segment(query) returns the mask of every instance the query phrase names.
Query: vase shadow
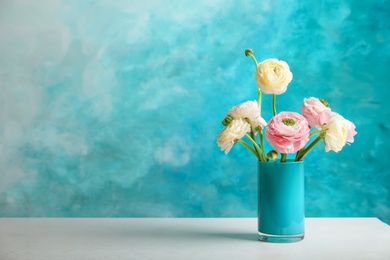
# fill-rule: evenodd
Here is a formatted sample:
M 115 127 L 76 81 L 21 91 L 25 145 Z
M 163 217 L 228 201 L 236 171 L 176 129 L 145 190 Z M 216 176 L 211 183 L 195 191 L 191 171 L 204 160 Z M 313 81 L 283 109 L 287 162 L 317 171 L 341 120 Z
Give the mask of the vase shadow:
M 256 233 L 211 233 L 207 235 L 209 235 L 215 237 L 225 238 L 230 239 L 239 240 L 254 241 L 258 241 L 258 237 Z
M 176 226 L 168 227 L 157 226 L 156 228 L 149 226 L 147 227 L 140 226 L 136 227 L 133 227 L 129 229 L 124 228 L 116 229 L 111 228 L 109 229 L 100 230 L 96 229 L 95 232 L 104 234 L 104 236 L 109 236 L 138 237 L 136 238 L 145 237 L 149 237 L 167 239 L 202 240 L 206 240 L 218 238 L 221 239 L 253 241 L 258 241 L 258 237 L 257 233 L 253 232 L 235 232 L 220 230 L 216 230 L 194 229 L 188 227 L 184 227 L 178 228 Z

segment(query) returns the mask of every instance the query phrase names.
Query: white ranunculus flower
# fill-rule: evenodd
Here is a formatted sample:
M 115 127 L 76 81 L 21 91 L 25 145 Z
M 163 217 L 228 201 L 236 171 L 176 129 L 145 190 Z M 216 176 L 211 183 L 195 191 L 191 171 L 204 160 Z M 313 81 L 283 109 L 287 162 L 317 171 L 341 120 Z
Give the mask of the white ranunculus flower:
M 251 121 L 252 130 L 255 135 L 256 133 L 256 127 L 260 127 L 263 128 L 268 125 L 267 124 L 267 123 L 262 117 L 258 116 L 258 117 L 252 120 Z
M 267 122 L 261 117 L 260 116 L 260 110 L 257 101 L 248 101 L 241 104 L 230 109 L 231 110 L 227 113 L 234 119 L 247 119 L 251 122 L 252 130 L 255 134 L 255 129 L 258 125 L 262 128 L 266 126 Z
M 271 94 L 281 94 L 285 92 L 289 83 L 292 81 L 293 76 L 287 63 L 283 61 L 275 59 L 267 59 L 258 64 L 257 69 L 255 73 L 255 77 L 257 85 L 264 93 Z
M 217 141 L 218 146 L 221 148 L 221 151 L 225 151 L 225 154 L 228 154 L 231 149 L 237 140 L 240 139 L 245 136 L 246 133 L 250 131 L 250 124 L 248 123 L 244 120 L 240 118 L 241 119 L 233 119 L 229 125 L 223 130 L 222 130 L 218 136 Z
M 330 120 L 327 126 L 327 130 L 325 136 L 325 148 L 326 152 L 332 150 L 336 152 L 338 152 L 343 148 L 347 141 L 348 133 L 348 124 L 347 120 L 340 115 L 339 114 L 335 114 Z
M 346 119 L 346 124 L 348 132 L 347 141 L 347 143 L 353 143 L 354 141 L 354 136 L 358 133 L 355 131 L 356 127 L 355 124 L 350 121 Z

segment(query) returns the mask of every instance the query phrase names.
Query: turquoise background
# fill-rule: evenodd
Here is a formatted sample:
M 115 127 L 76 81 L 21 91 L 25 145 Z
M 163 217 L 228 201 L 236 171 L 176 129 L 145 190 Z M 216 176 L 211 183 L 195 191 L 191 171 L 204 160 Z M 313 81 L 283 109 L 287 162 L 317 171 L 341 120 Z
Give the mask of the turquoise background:
M 162 0 L 143 1 L 127 0 L 107 1 L 44 0 L 30 1 L 17 0 L 0 2 L 0 217 L 255 217 L 257 210 L 256 158 L 242 147 L 236 145 L 227 156 L 216 146 L 216 137 L 222 129 L 221 121 L 231 107 L 248 100 L 256 100 L 255 68 L 252 61 L 244 55 L 245 48 L 252 48 L 258 60 L 275 57 L 289 62 L 294 78 L 286 93 L 278 97 L 278 110 L 299 111 L 303 98 L 312 96 L 326 98 L 333 109 L 356 124 L 358 133 L 354 143 L 337 154 L 333 152 L 325 153 L 323 144 L 319 145 L 305 158 L 306 216 L 374 216 L 390 223 L 390 172 L 389 168 L 390 132 L 390 72 L 390 6 L 387 1 L 373 0 L 326 1 L 240 1 L 236 0 L 196 1 Z M 267 95 L 264 99 L 264 116 L 267 121 L 271 118 L 270 99 Z

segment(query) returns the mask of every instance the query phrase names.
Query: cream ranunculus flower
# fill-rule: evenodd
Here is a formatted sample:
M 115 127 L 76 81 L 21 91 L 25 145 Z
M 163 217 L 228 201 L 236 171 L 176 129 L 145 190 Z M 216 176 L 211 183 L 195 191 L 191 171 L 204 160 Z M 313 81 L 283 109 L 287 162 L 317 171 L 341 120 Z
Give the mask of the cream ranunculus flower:
M 330 120 L 327 126 L 327 130 L 325 136 L 325 148 L 326 152 L 332 150 L 336 152 L 339 152 L 344 147 L 347 142 L 348 132 L 348 121 L 340 115 L 339 114 L 335 114 Z
M 233 119 L 227 127 L 223 130 L 222 130 L 218 136 L 217 141 L 218 146 L 221 148 L 221 152 L 225 150 L 225 154 L 228 154 L 232 147 L 233 147 L 237 140 L 243 138 L 247 132 L 250 132 L 250 124 L 248 123 L 244 120 L 240 118 L 241 119 Z
M 271 94 L 281 94 L 285 92 L 289 83 L 292 81 L 293 76 L 287 63 L 283 61 L 275 59 L 267 59 L 258 64 L 257 69 L 255 73 L 255 77 L 257 85 L 264 93 Z
M 354 141 L 354 136 L 358 133 L 355 131 L 356 127 L 352 122 L 346 119 L 346 124 L 348 132 L 347 139 L 347 143 L 353 143 Z
M 264 128 L 267 124 L 267 123 L 260 115 L 260 110 L 257 101 L 248 101 L 241 104 L 230 109 L 231 110 L 227 113 L 234 119 L 238 119 L 240 118 L 244 119 L 248 119 L 250 122 L 252 129 L 253 132 L 256 133 L 255 128 L 259 126 L 259 127 Z

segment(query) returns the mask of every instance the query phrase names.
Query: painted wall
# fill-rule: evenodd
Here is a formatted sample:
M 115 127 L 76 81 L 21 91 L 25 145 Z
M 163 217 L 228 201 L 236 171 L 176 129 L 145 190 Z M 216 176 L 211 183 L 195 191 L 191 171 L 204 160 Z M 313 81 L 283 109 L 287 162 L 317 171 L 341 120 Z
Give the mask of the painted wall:
M 0 216 L 131 217 L 256 217 L 256 159 L 242 147 L 236 145 L 228 155 L 220 152 L 215 138 L 222 129 L 221 122 L 229 108 L 242 102 L 256 99 L 253 62 L 243 54 L 245 49 L 251 47 L 259 60 L 274 57 L 288 61 L 294 76 L 288 91 L 278 98 L 278 110 L 298 111 L 304 97 L 325 97 L 334 109 L 356 124 L 358 133 L 354 144 L 337 153 L 325 153 L 323 145 L 318 145 L 306 159 L 306 216 L 376 216 L 390 224 L 390 138 L 390 84 L 390 5 L 385 1 L 373 0 L 325 1 L 243 1 L 117 0 L 76 1 L 72 0 L 5 0 L 0 5 Z M 269 100 L 266 96 L 264 118 L 270 119 Z

